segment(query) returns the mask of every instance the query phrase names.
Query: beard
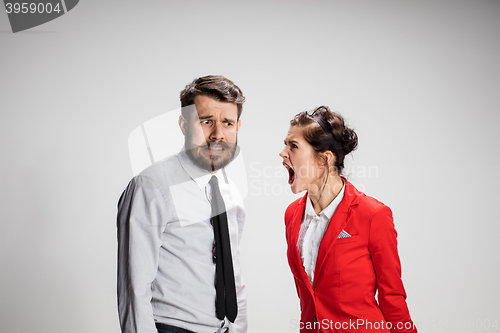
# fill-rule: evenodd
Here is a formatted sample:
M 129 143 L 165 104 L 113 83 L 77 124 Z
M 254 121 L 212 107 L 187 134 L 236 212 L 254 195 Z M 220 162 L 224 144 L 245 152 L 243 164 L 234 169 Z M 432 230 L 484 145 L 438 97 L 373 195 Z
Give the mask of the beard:
M 220 141 L 207 142 L 201 145 L 194 145 L 189 142 L 186 135 L 185 145 L 187 154 L 193 163 L 194 164 L 199 167 L 210 172 L 214 172 L 226 166 L 236 157 L 239 150 L 237 143 L 220 142 Z

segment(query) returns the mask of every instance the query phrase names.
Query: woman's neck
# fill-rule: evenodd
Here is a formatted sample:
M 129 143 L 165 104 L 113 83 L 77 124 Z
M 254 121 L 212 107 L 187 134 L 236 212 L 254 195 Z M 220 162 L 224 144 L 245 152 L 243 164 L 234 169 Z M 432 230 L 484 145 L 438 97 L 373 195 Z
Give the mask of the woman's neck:
M 318 215 L 323 210 L 335 199 L 342 189 L 344 183 L 342 178 L 336 174 L 329 174 L 327 182 L 322 190 L 317 191 L 314 193 L 309 192 L 309 196 L 313 205 L 316 214 Z

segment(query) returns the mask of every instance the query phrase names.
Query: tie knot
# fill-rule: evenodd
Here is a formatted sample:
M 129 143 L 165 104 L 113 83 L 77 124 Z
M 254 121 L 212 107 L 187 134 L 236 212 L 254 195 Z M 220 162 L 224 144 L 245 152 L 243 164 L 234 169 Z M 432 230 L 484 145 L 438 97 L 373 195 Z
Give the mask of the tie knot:
M 218 180 L 216 176 L 212 176 L 212 177 L 209 182 L 209 183 L 212 187 L 217 186 L 218 186 Z
M 216 176 L 212 176 L 212 177 L 209 182 L 209 183 L 211 187 L 211 192 L 212 216 L 216 216 L 224 212 L 225 212 L 225 208 L 222 196 L 221 197 L 220 189 L 218 185 L 218 180 Z

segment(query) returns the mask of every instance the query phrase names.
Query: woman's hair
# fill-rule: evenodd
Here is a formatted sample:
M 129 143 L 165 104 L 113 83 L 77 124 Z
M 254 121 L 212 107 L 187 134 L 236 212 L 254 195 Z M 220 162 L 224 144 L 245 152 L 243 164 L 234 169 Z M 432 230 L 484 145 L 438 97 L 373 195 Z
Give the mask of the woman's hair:
M 313 147 L 317 158 L 322 152 L 330 151 L 335 155 L 336 159 L 334 167 L 336 172 L 340 175 L 344 167 L 344 157 L 357 148 L 358 138 L 354 130 L 346 126 L 343 118 L 340 114 L 333 112 L 326 106 L 321 106 L 310 112 L 305 111 L 299 113 L 290 121 L 290 125 L 301 127 L 304 139 Z M 331 135 L 326 132 L 315 117 L 318 118 L 320 117 L 331 126 Z M 337 145 L 332 141 L 337 141 Z M 339 147 L 342 151 L 339 152 Z M 323 127 L 329 127 L 327 125 Z

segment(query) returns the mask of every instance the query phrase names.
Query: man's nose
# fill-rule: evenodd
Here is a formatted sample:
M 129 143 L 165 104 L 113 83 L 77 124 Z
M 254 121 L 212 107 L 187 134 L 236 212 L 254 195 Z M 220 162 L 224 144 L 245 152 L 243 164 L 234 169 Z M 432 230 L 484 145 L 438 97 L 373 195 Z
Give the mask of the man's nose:
M 216 141 L 223 141 L 224 139 L 224 134 L 222 128 L 222 124 L 216 123 L 215 123 L 212 129 L 212 131 L 210 135 L 210 139 Z
M 284 159 L 287 157 L 287 153 L 285 152 L 286 148 L 286 146 L 279 154 L 280 157 Z

